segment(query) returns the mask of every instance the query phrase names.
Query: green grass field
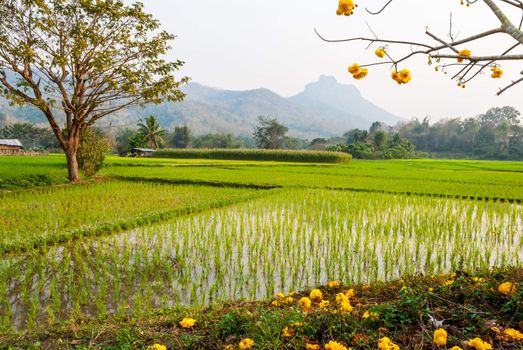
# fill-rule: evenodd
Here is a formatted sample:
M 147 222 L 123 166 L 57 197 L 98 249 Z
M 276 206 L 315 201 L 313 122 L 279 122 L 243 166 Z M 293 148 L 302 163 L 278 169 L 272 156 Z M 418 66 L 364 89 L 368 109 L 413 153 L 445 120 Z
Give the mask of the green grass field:
M 30 330 L 31 334 L 86 319 L 102 322 L 112 317 L 121 328 L 121 319 L 145 320 L 160 310 L 175 310 L 176 318 L 189 307 L 201 307 L 243 300 L 269 300 L 277 291 L 287 294 L 338 280 L 348 286 L 397 280 L 411 276 L 440 274 L 464 270 L 471 272 L 487 271 L 493 266 L 503 269 L 523 265 L 523 162 L 423 160 L 379 161 L 354 161 L 348 164 L 319 164 L 187 159 L 144 159 L 109 157 L 97 178 L 74 185 L 67 184 L 64 158 L 60 156 L 27 158 L 0 157 L 0 328 L 5 334 Z M 274 334 L 256 338 L 268 348 L 303 349 L 303 339 L 296 343 L 275 342 Z M 219 333 L 216 341 L 227 344 Z M 515 283 L 521 283 L 520 277 L 511 277 Z M 513 319 L 523 317 L 517 310 Z M 311 333 L 308 338 L 320 341 Z

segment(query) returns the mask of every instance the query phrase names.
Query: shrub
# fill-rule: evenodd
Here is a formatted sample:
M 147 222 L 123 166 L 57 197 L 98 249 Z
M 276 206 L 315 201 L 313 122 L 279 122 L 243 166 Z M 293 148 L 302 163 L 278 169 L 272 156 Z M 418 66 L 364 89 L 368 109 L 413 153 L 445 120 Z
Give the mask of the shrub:
M 98 172 L 102 166 L 105 159 L 105 155 L 111 148 L 108 141 L 100 131 L 90 128 L 85 131 L 78 149 L 77 158 L 80 170 L 87 176 L 92 176 Z
M 349 163 L 353 157 L 349 154 L 338 152 L 314 151 L 273 150 L 243 149 L 181 149 L 177 150 L 171 149 L 166 149 L 154 152 L 153 157 L 158 158 L 173 158 L 196 159 L 212 159 L 235 160 L 268 161 L 297 162 L 322 163 Z

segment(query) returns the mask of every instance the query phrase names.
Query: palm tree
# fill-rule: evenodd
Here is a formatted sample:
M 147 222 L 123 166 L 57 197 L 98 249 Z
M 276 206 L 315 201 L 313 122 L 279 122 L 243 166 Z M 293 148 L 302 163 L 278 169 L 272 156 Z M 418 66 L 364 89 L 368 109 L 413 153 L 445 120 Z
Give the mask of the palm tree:
M 138 132 L 147 142 L 150 148 L 154 149 L 158 149 L 160 145 L 164 142 L 162 137 L 165 136 L 167 132 L 166 130 L 162 129 L 158 121 L 157 117 L 151 115 L 144 120 L 139 120 L 138 125 Z

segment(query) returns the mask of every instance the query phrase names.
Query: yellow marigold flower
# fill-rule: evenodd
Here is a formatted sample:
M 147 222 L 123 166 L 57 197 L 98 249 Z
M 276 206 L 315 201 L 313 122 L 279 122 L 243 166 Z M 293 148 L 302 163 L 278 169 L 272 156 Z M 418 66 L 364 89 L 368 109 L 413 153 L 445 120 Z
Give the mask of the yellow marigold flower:
M 305 349 L 308 350 L 320 350 L 320 345 L 316 344 L 314 344 L 306 343 L 305 345 Z
M 472 339 L 467 342 L 469 346 L 474 348 L 477 350 L 491 350 L 493 349 L 492 345 L 487 342 L 486 342 L 479 338 L 476 338 Z
M 353 298 L 351 297 L 355 296 L 355 294 L 354 289 L 349 289 L 349 290 L 345 292 L 345 295 L 349 298 Z
M 503 70 L 501 68 L 497 67 L 492 67 L 491 70 L 492 72 L 491 77 L 495 79 L 497 78 L 501 78 L 503 74 Z
M 398 345 L 393 343 L 391 339 L 387 337 L 382 337 L 384 338 L 379 339 L 378 344 L 378 348 L 381 350 L 398 350 L 400 349 Z
M 324 300 L 319 303 L 319 307 L 322 309 L 324 309 L 328 307 L 329 307 L 330 303 L 328 300 Z
M 310 296 L 309 294 L 310 299 L 314 301 L 319 302 L 323 299 L 323 294 L 321 290 L 319 289 L 313 289 L 312 291 L 311 289 Z
M 289 296 L 290 297 L 286 297 L 285 300 L 285 302 L 288 304 L 292 303 L 294 300 L 293 298 Z
M 450 350 L 464 350 L 458 346 L 455 346 L 449 349 Z
M 282 333 L 282 337 L 286 338 L 290 338 L 290 337 L 294 336 L 295 332 L 295 330 L 288 326 L 287 326 L 283 328 Z
M 335 341 L 330 341 L 329 343 L 325 344 L 324 348 L 326 349 L 324 350 L 348 350 L 348 348 L 343 345 L 342 344 Z
M 365 284 L 360 288 L 365 291 L 366 290 L 370 289 L 371 288 L 371 284 Z
M 383 47 L 381 47 L 375 50 L 375 55 L 380 58 L 386 57 L 385 56 L 386 53 Z
M 367 309 L 362 316 L 362 318 L 366 319 L 371 318 L 377 320 L 379 319 L 379 314 L 374 312 L 369 312 Z
M 428 287 L 428 292 L 433 292 L 434 290 L 431 286 L 429 289 Z
M 195 325 L 197 321 L 195 319 L 191 318 L 183 318 L 179 323 L 179 324 L 182 328 L 186 328 L 187 329 L 191 328 Z
M 331 281 L 328 283 L 328 287 L 333 288 L 339 287 L 342 284 L 338 281 Z
M 434 343 L 439 347 L 441 347 L 446 346 L 447 342 L 447 333 L 443 328 L 439 328 L 435 330 L 434 335 Z
M 516 287 L 513 283 L 509 282 L 506 282 L 499 285 L 498 290 L 501 293 L 508 296 L 514 295 L 516 292 Z
M 255 343 L 252 339 L 248 338 L 244 338 L 246 339 L 241 340 L 239 344 L 239 348 L 240 350 L 244 350 L 251 349 L 255 344 Z
M 345 301 L 349 301 L 349 299 L 345 293 L 337 293 L 335 297 L 335 299 L 336 303 L 340 304 Z
M 348 67 L 348 72 L 351 74 L 355 74 L 360 71 L 360 67 L 359 64 L 355 63 L 353 64 L 352 65 Z
M 340 0 L 339 3 L 337 11 L 336 10 L 337 15 L 342 15 L 349 16 L 353 14 L 353 10 L 358 6 L 354 4 L 353 0 Z
M 463 49 L 465 50 L 462 50 L 457 54 L 462 57 L 460 58 L 458 58 L 458 62 L 462 63 L 465 57 L 470 57 L 471 55 L 471 51 L 467 49 Z
M 275 300 L 271 302 L 271 305 L 276 307 L 280 306 L 280 303 L 276 300 Z
M 349 301 L 348 300 L 346 301 L 342 301 L 340 304 L 340 311 L 344 313 L 349 313 L 353 311 L 353 308 Z
M 302 297 L 298 302 L 298 303 L 304 310 L 308 310 L 310 309 L 312 305 L 312 300 L 307 297 Z
M 280 293 L 282 292 L 278 293 L 277 293 L 276 297 L 280 299 L 286 298 L 285 297 L 284 293 Z
M 290 325 L 293 327 L 294 327 L 298 328 L 302 326 L 302 323 L 300 322 L 295 322 Z
M 507 328 L 504 330 L 504 334 L 509 337 L 511 341 L 519 341 L 523 340 L 523 334 L 520 332 L 512 328 Z
M 230 345 L 225 346 L 224 350 L 234 350 L 234 345 L 228 344 Z
M 153 345 L 148 347 L 149 350 L 167 350 L 167 347 L 164 345 L 156 343 L 156 344 Z

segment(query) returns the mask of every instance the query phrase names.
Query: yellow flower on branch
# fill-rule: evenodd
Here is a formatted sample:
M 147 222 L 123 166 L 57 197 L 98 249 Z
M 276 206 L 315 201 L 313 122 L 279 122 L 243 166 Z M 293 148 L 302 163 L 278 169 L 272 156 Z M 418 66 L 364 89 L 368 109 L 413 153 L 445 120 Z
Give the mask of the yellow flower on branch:
M 354 10 L 358 5 L 353 2 L 355 1 L 351 0 L 340 0 L 338 6 L 338 10 L 337 8 L 336 14 L 340 16 L 343 15 L 348 16 L 352 15 Z
M 447 342 L 447 332 L 442 328 L 438 328 L 434 333 L 434 342 L 438 347 L 442 347 L 446 346 Z
M 463 49 L 465 50 L 461 50 L 458 54 L 458 56 L 461 56 L 458 60 L 459 63 L 463 62 L 464 58 L 470 57 L 471 55 L 471 51 L 467 49 Z
M 348 72 L 351 74 L 357 74 L 355 73 L 359 72 L 360 68 L 359 64 L 356 63 L 352 64 L 352 65 L 348 67 Z
M 400 71 L 393 71 L 390 77 L 400 85 L 409 83 L 412 79 L 411 75 L 410 74 L 410 70 L 406 69 L 404 69 Z
M 383 47 L 381 47 L 375 50 L 375 55 L 380 58 L 381 58 L 385 57 L 386 53 Z
M 496 66 L 494 67 L 492 67 L 491 70 L 492 72 L 491 77 L 495 79 L 497 78 L 501 78 L 503 74 L 503 70 L 500 68 Z
M 355 74 L 353 74 L 353 78 L 357 80 L 360 80 L 367 76 L 368 72 L 368 70 L 369 69 L 363 68 Z

